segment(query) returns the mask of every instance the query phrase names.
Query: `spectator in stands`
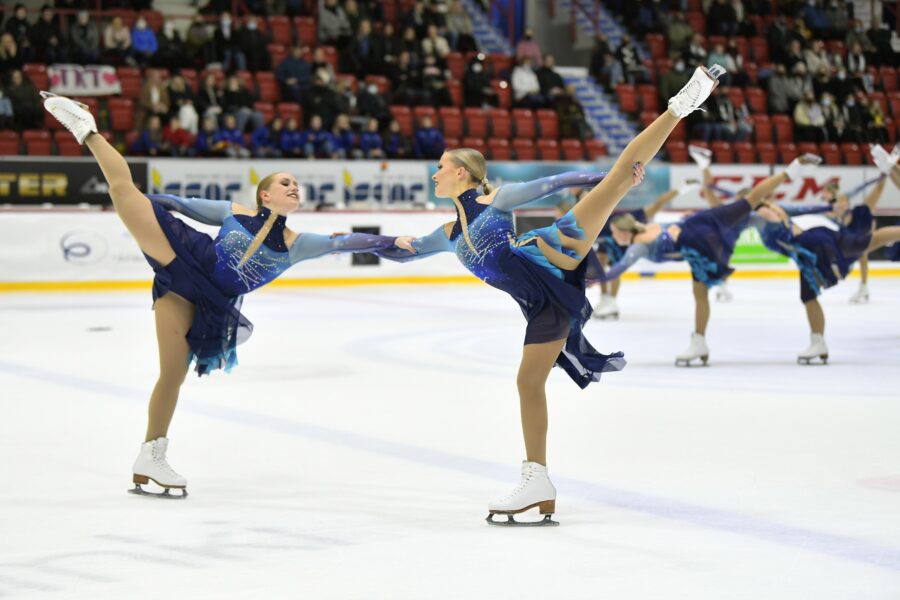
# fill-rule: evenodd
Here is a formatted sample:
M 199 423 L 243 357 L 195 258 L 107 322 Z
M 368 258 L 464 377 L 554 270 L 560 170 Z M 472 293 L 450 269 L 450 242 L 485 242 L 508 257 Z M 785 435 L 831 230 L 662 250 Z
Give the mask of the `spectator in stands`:
M 857 80 L 849 79 L 846 69 L 843 66 L 838 68 L 837 72 L 831 80 L 829 88 L 830 93 L 836 98 L 845 98 L 849 95 L 854 94 L 857 89 L 862 89 L 861 82 Z
M 375 159 L 384 158 L 385 154 L 383 149 L 384 143 L 381 135 L 379 132 L 379 124 L 378 120 L 374 118 L 370 118 L 367 123 L 366 128 L 360 135 L 360 151 L 363 158 L 370 159 Z
M 271 69 L 271 58 L 267 48 L 271 38 L 259 30 L 259 21 L 256 16 L 251 15 L 246 18 L 244 25 L 237 33 L 238 45 L 242 54 L 246 57 L 247 69 L 253 72 L 262 71 L 267 71 Z
M 824 66 L 820 66 L 812 81 L 813 90 L 817 98 L 821 98 L 823 94 L 831 89 L 832 81 L 828 67 Z
M 70 29 L 69 40 L 73 60 L 80 64 L 87 64 L 96 63 L 100 57 L 100 40 L 99 32 L 95 23 L 91 20 L 90 15 L 87 11 L 81 11 L 77 14 L 76 21 Z
M 36 129 L 41 128 L 44 117 L 41 100 L 34 85 L 24 77 L 21 70 L 16 69 L 11 72 L 9 83 L 2 92 L 10 101 L 12 110 L 15 120 L 14 129 Z
M 366 117 L 376 118 L 381 123 L 387 123 L 390 119 L 390 113 L 386 100 L 378 93 L 378 88 L 374 83 L 370 83 L 363 88 L 358 95 L 356 108 L 359 115 Z
M 450 46 L 447 40 L 439 34 L 438 29 L 436 25 L 430 25 L 427 29 L 427 35 L 422 41 L 421 45 L 423 58 L 430 55 L 435 57 L 438 64 L 442 65 L 446 65 L 446 58 L 450 51 Z
M 323 120 L 321 116 L 317 114 L 313 114 L 309 120 L 309 127 L 303 132 L 304 140 L 304 153 L 307 158 L 337 158 L 336 151 L 336 142 L 331 132 L 323 128 Z
M 438 29 L 442 31 L 446 29 L 447 23 L 446 15 L 448 7 L 444 0 L 431 0 L 425 4 L 427 17 L 430 25 L 432 24 L 438 27 Z
M 282 96 L 287 100 L 299 103 L 303 101 L 303 93 L 311 85 L 312 70 L 310 65 L 304 58 L 305 49 L 298 44 L 292 47 L 290 54 L 276 67 L 275 76 L 281 88 Z
M 827 34 L 829 27 L 827 16 L 821 0 L 807 0 L 804 5 L 801 12 L 804 21 L 814 37 L 819 38 L 823 37 Z
M 358 32 L 361 21 L 365 19 L 364 14 L 361 10 L 356 0 L 344 0 L 342 7 L 347 18 L 351 32 Z
M 170 156 L 181 157 L 186 157 L 195 155 L 193 136 L 191 132 L 182 126 L 181 122 L 177 116 L 173 116 L 168 123 L 163 129 L 163 141 L 168 144 Z
M 159 71 L 153 70 L 147 72 L 146 79 L 142 87 L 139 98 L 138 103 L 143 112 L 142 118 L 145 119 L 152 115 L 156 115 L 163 119 L 167 117 L 171 106 L 171 102 L 166 84 L 163 81 L 162 76 Z
M 801 63 L 805 63 L 805 58 L 802 43 L 798 40 L 794 39 L 789 42 L 788 49 L 784 56 L 784 58 L 781 62 L 785 64 L 788 72 L 793 72 L 795 65 Z
M 607 37 L 602 33 L 598 33 L 595 37 L 589 65 L 589 73 L 599 82 L 607 80 L 606 71 L 607 60 L 606 57 L 612 57 L 613 53 L 609 45 Z
M 174 21 L 164 21 L 161 31 L 157 37 L 158 48 L 153 58 L 153 66 L 174 70 L 184 64 L 185 50 L 184 43 L 180 33 L 176 30 Z
M 16 129 L 17 127 L 11 100 L 7 97 L 5 97 L 5 91 L 3 87 L 0 87 L 0 130 L 11 129 Z
M 623 34 L 621 38 L 621 43 L 616 52 L 616 59 L 621 64 L 623 73 L 626 81 L 631 84 L 643 83 L 647 81 L 647 72 L 641 60 L 637 48 L 627 34 Z
M 146 121 L 145 127 L 141 130 L 139 136 L 132 145 L 131 152 L 141 155 L 154 156 L 164 156 L 169 154 L 170 146 L 164 139 L 160 119 L 158 115 L 151 115 Z
M 683 12 L 675 11 L 671 16 L 665 26 L 665 31 L 668 42 L 668 50 L 671 58 L 682 57 L 687 48 L 694 33 L 693 29 L 687 21 Z
M 554 107 L 557 114 L 559 125 L 559 133 L 562 138 L 586 139 L 592 136 L 592 131 L 586 120 L 583 108 L 579 102 L 575 99 L 575 86 L 571 85 L 566 88 L 565 93 L 558 95 Z
M 247 70 L 247 59 L 241 48 L 239 41 L 239 37 L 234 25 L 230 12 L 223 12 L 220 16 L 219 22 L 214 35 L 214 41 L 216 60 L 222 64 L 222 68 L 226 71 L 235 70 Z
M 748 11 L 742 0 L 730 0 L 731 6 L 735 13 L 736 35 L 746 37 L 754 37 L 758 35 L 757 29 L 753 22 L 747 20 L 746 16 Z
M 197 133 L 199 125 L 199 115 L 194 102 L 194 95 L 184 79 L 181 75 L 176 74 L 170 78 L 168 85 L 169 99 L 171 104 L 170 113 L 170 118 L 177 118 L 181 127 L 182 127 L 192 135 Z
M 281 137 L 283 128 L 283 124 L 280 117 L 274 117 L 269 126 L 263 125 L 254 130 L 251 137 L 251 153 L 254 158 L 280 158 L 283 156 L 281 148 Z
M 318 72 L 313 76 L 313 84 L 304 98 L 303 107 L 306 115 L 319 115 L 323 123 L 323 127 L 330 128 L 333 124 L 337 111 L 338 100 L 337 95 L 333 89 L 327 85 Z
M 376 32 L 377 46 L 377 50 L 381 55 L 385 64 L 379 66 L 378 73 L 386 75 L 388 66 L 395 63 L 402 49 L 402 43 L 398 36 L 392 23 L 386 22 L 380 34 Z
M 720 43 L 716 43 L 709 54 L 705 66 L 709 67 L 716 64 L 724 66 L 728 71 L 719 78 L 720 81 L 719 86 L 727 87 L 732 85 L 732 74 L 735 72 L 729 68 L 730 57 L 726 52 L 724 44 Z
M 862 143 L 866 141 L 871 114 L 867 106 L 863 106 L 859 100 L 865 97 L 860 90 L 855 94 L 848 95 L 845 100 L 843 106 L 843 117 L 845 124 L 845 128 L 842 141 L 847 142 Z
M 768 80 L 768 108 L 770 112 L 784 114 L 790 110 L 791 102 L 789 96 L 789 90 L 790 84 L 786 69 L 784 64 L 780 63 L 776 65 L 774 75 Z
M 262 114 L 252 108 L 255 100 L 253 95 L 247 88 L 239 76 L 233 74 L 227 78 L 221 101 L 225 115 L 234 115 L 237 129 L 242 133 L 247 131 L 248 122 L 252 130 L 264 125 L 264 118 Z
M 439 66 L 436 58 L 432 55 L 425 55 L 425 63 L 422 69 L 423 103 L 429 105 L 436 106 L 453 106 L 453 101 L 450 92 L 446 84 L 447 77 L 444 70 Z
M 343 56 L 344 64 L 343 72 L 352 73 L 361 78 L 378 70 L 378 65 L 382 59 L 372 33 L 370 20 L 363 19 L 359 23 L 356 36 L 346 49 Z
M 303 151 L 305 144 L 305 137 L 303 131 L 300 130 L 298 121 L 295 117 L 291 117 L 287 120 L 287 124 L 281 135 L 280 141 L 282 153 L 284 157 L 291 157 L 298 158 L 303 156 Z
M 402 51 L 398 57 L 397 63 L 389 67 L 388 76 L 391 82 L 391 96 L 393 104 L 412 105 L 421 103 L 424 93 L 422 78 L 422 73 L 411 65 L 410 52 Z
M 212 39 L 206 24 L 201 15 L 196 15 L 193 20 L 186 33 L 184 45 L 185 53 L 187 60 L 199 66 L 204 67 L 208 64 L 217 60 L 216 53 L 216 44 L 210 43 Z
M 249 149 L 246 147 L 242 130 L 239 130 L 237 120 L 233 114 L 225 114 L 221 128 L 216 131 L 215 139 L 219 142 L 223 142 L 225 155 L 232 158 L 246 158 L 250 157 Z
M 415 28 L 411 27 L 406 27 L 403 31 L 400 43 L 401 51 L 407 51 L 410 55 L 410 60 L 412 65 L 417 68 L 422 64 L 423 60 L 419 39 L 416 34 Z
M 547 105 L 541 93 L 541 90 L 539 81 L 531 65 L 531 60 L 528 56 L 524 56 L 519 60 L 519 64 L 512 71 L 511 82 L 513 93 L 514 103 L 517 107 L 533 109 L 542 108 Z
M 196 103 L 197 112 L 205 118 L 212 117 L 217 123 L 224 111 L 222 100 L 222 90 L 220 85 L 218 84 L 215 72 L 208 72 L 204 77 L 202 81 L 196 97 Z
M 542 54 L 541 49 L 538 44 L 534 41 L 534 33 L 532 27 L 527 27 L 524 31 L 523 36 L 516 45 L 515 53 L 516 61 L 520 63 L 524 57 L 528 57 L 532 64 L 542 64 Z
M 34 58 L 34 50 L 31 45 L 31 40 L 30 33 L 31 27 L 27 20 L 27 11 L 24 5 L 20 3 L 15 5 L 12 16 L 6 21 L 3 31 L 12 35 L 16 42 L 17 47 L 26 62 Z
M 728 41 L 726 49 L 726 61 L 723 65 L 727 69 L 730 76 L 730 84 L 736 86 L 745 87 L 750 83 L 750 79 L 744 68 L 744 59 L 738 46 L 736 39 L 732 37 Z
M 879 102 L 870 100 L 867 94 L 859 93 L 859 99 L 860 105 L 869 111 L 870 117 L 868 124 L 868 134 L 865 140 L 869 143 L 887 144 L 889 140 L 885 120 L 885 116 L 882 110 Z
M 124 63 L 128 58 L 131 65 L 137 64 L 131 56 L 132 52 L 132 38 L 130 30 L 125 26 L 121 17 L 115 16 L 112 20 L 104 29 L 103 36 L 105 53 L 105 60 L 113 64 L 119 65 Z
M 562 78 L 555 69 L 555 57 L 549 53 L 544 55 L 543 64 L 535 72 L 538 79 L 542 96 L 550 101 L 565 90 L 565 84 Z
M 673 63 L 673 68 L 659 78 L 658 83 L 658 88 L 661 102 L 664 103 L 670 98 L 687 83 L 691 76 L 686 68 L 685 61 L 679 58 Z
M 354 154 L 356 151 L 356 136 L 352 129 L 348 115 L 343 113 L 337 115 L 334 126 L 331 133 L 333 140 L 333 150 L 331 154 L 336 158 L 346 159 L 349 158 L 357 158 L 360 156 Z
M 844 39 L 846 49 L 853 48 L 857 43 L 865 55 L 872 57 L 878 52 L 865 32 L 862 22 L 855 18 L 852 22 L 852 27 L 846 31 L 846 35 Z
M 707 33 L 711 35 L 734 36 L 737 31 L 737 15 L 731 3 L 727 0 L 714 0 L 708 11 L 706 20 L 707 24 Z
M 844 136 L 845 124 L 843 112 L 841 108 L 836 103 L 832 94 L 827 92 L 822 94 L 822 100 L 821 102 L 827 135 L 827 141 L 835 143 L 841 141 Z
M 821 105 L 817 101 L 813 91 L 809 89 L 794 108 L 793 116 L 795 123 L 795 138 L 799 141 L 820 143 L 825 141 L 827 137 L 825 115 Z
M 139 16 L 135 22 L 134 27 L 131 33 L 135 60 L 143 67 L 148 65 L 153 59 L 159 47 L 156 35 L 148 25 L 147 21 L 143 16 Z
M 830 71 L 833 67 L 831 55 L 826 51 L 824 40 L 814 40 L 811 44 L 809 48 L 804 51 L 804 60 L 806 64 L 808 72 L 817 74 L 824 68 Z
M 446 146 L 443 134 L 433 124 L 431 117 L 426 115 L 422 117 L 419 128 L 415 131 L 413 146 L 415 157 L 419 159 L 432 160 L 438 160 L 444 152 Z
M 860 87 L 865 88 L 865 82 L 867 66 L 867 62 L 861 46 L 858 42 L 854 42 L 853 46 L 850 47 L 847 56 L 847 69 L 848 77 L 855 81 L 853 82 Z
M 383 139 L 383 148 L 388 157 L 394 159 L 406 159 L 413 158 L 413 151 L 412 146 L 408 138 L 402 134 L 399 122 L 396 120 L 391 120 Z
M 334 69 L 332 65 L 328 60 L 324 48 L 320 46 L 315 49 L 313 55 L 313 60 L 311 66 L 314 78 L 317 74 L 325 84 L 329 84 L 335 81 L 336 77 Z
M 871 60 L 873 64 L 893 67 L 897 66 L 897 54 L 894 50 L 892 44 L 892 33 L 890 27 L 885 23 L 881 23 L 877 16 L 873 16 L 871 29 L 867 31 L 866 36 L 874 47 L 876 51 Z
M 683 57 L 689 70 L 693 71 L 698 66 L 704 66 L 708 63 L 707 52 L 705 46 L 704 36 L 696 32 L 692 37 L 689 44 L 683 53 Z
M 850 26 L 847 6 L 844 0 L 830 0 L 825 10 L 825 16 L 828 27 L 826 37 L 833 40 L 843 39 Z
M 218 129 L 216 116 L 208 116 L 203 119 L 201 128 L 197 135 L 195 142 L 196 155 L 203 157 L 217 157 L 225 155 L 225 142 L 216 138 Z
M 18 47 L 12 35 L 8 33 L 0 34 L 0 84 L 8 83 L 11 73 L 15 70 L 22 69 L 24 64 L 24 60 L 18 50 Z
M 784 15 L 779 15 L 767 30 L 766 35 L 770 60 L 776 63 L 783 63 L 787 55 L 786 51 L 791 37 L 791 33 L 788 28 Z
M 400 21 L 404 30 L 404 39 L 406 36 L 406 29 L 411 28 L 414 30 L 414 38 L 417 40 L 422 39 L 426 36 L 427 28 L 432 22 L 428 14 L 426 14 L 424 3 L 420 0 L 415 0 L 408 12 L 403 15 Z
M 471 19 L 461 4 L 460 0 L 451 0 L 448 8 L 447 17 L 447 30 L 451 47 L 458 52 L 464 53 L 477 50 L 477 46 L 473 34 L 473 27 Z
M 337 0 L 325 0 L 323 7 L 318 16 L 318 38 L 320 43 L 333 45 L 342 50 L 349 42 L 353 33 L 346 14 L 339 4 Z
M 349 115 L 353 113 L 357 104 L 357 100 L 352 88 L 353 85 L 351 80 L 347 78 L 342 78 L 336 81 L 335 90 L 336 103 L 335 106 L 337 114 L 344 113 Z
M 39 62 L 48 63 L 63 62 L 65 51 L 63 44 L 63 36 L 57 19 L 52 7 L 44 5 L 38 20 L 32 27 L 30 33 L 30 43 L 35 52 L 35 59 Z
M 790 103 L 790 111 L 792 111 L 795 104 L 801 100 L 808 91 L 814 91 L 811 77 L 807 71 L 805 63 L 801 62 L 794 65 L 792 76 L 789 79 L 788 92 L 788 96 Z
M 463 78 L 463 93 L 465 106 L 472 107 L 498 106 L 499 100 L 496 92 L 491 86 L 491 81 L 486 72 L 485 65 L 485 55 L 479 52 L 469 63 Z

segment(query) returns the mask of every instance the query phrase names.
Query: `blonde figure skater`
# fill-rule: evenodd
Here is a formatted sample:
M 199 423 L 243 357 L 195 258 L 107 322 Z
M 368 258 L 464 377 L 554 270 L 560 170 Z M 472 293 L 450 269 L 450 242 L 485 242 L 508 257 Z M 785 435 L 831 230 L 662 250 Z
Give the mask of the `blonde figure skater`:
M 515 238 L 511 210 L 565 187 L 579 187 L 589 183 L 590 174 L 566 174 L 520 184 L 508 184 L 495 191 L 488 184 L 485 158 L 472 148 L 445 151 L 433 177 L 436 195 L 454 200 L 458 218 L 422 238 L 398 238 L 398 244 L 410 243 L 417 254 L 403 250 L 377 251 L 378 255 L 403 261 L 440 252 L 454 252 L 467 269 L 490 285 L 510 294 L 517 302 L 528 321 L 517 381 L 526 454 L 519 485 L 507 496 L 489 504 L 489 523 L 495 515 L 508 515 L 508 520 L 498 524 L 521 524 L 511 516 L 537 506 L 545 518 L 536 524 L 556 524 L 550 517 L 555 511 L 556 490 L 549 479 L 546 466 L 546 442 L 548 423 L 545 383 L 553 365 L 561 367 L 581 388 L 599 380 L 602 372 L 621 370 L 625 363 L 622 353 L 601 354 L 588 343 L 581 330 L 592 312 L 584 292 L 586 256 L 614 208 L 632 186 L 643 179 L 643 167 L 656 155 L 678 122 L 698 108 L 712 91 L 724 69 L 715 65 L 709 70 L 698 68 L 684 88 L 669 101 L 668 110 L 629 143 L 607 175 L 593 175 L 598 182 L 576 205 L 551 226 L 531 231 Z
M 186 498 L 186 479 L 171 468 L 167 461 L 168 431 L 182 384 L 192 361 L 199 376 L 221 368 L 227 371 L 237 363 L 236 346 L 249 338 L 253 326 L 240 311 L 243 295 L 273 280 L 295 263 L 335 252 L 366 252 L 395 246 L 395 238 L 358 234 L 330 236 L 294 232 L 286 227 L 286 215 L 299 207 L 299 184 L 290 173 L 273 173 L 258 183 L 255 211 L 234 203 L 163 195 L 147 197 L 135 187 L 126 161 L 97 131 L 95 120 L 84 106 L 66 98 L 43 92 L 45 108 L 93 153 L 109 185 L 109 194 L 117 214 L 132 235 L 154 271 L 153 294 L 159 361 L 159 376 L 150 396 L 146 437 L 133 468 L 134 493 L 172 498 Z M 194 229 L 168 213 L 172 209 L 203 223 L 222 226 L 215 239 Z M 140 487 L 152 480 L 165 490 L 154 495 Z M 183 490 L 177 495 L 169 495 L 169 489 Z

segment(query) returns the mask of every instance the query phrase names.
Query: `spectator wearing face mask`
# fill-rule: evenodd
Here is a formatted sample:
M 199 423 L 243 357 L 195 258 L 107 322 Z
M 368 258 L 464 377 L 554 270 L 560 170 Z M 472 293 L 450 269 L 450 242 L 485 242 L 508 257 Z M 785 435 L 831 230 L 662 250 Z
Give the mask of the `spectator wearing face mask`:
M 183 65 L 185 57 L 185 49 L 181 34 L 176 30 L 174 21 L 164 21 L 161 31 L 157 37 L 158 48 L 153 61 L 155 66 L 174 70 Z
M 827 38 L 835 40 L 842 39 L 850 27 L 848 12 L 846 3 L 842 0 L 829 0 L 825 9 L 825 17 L 828 25 L 827 34 Z
M 238 46 L 243 54 L 246 58 L 247 69 L 253 72 L 270 70 L 271 65 L 271 59 L 267 47 L 270 40 L 269 36 L 259 30 L 258 18 L 253 15 L 247 17 L 243 27 L 238 32 Z
M 532 67 L 530 58 L 524 55 L 520 60 L 519 64 L 513 69 L 511 80 L 513 91 L 514 103 L 517 107 L 533 109 L 542 108 L 546 105 L 541 92 L 539 80 Z
M 790 85 L 785 66 L 779 63 L 775 68 L 775 72 L 768 82 L 768 107 L 770 112 L 784 114 L 788 113 L 791 104 L 789 96 L 789 89 Z
M 499 102 L 496 93 L 491 86 L 490 79 L 485 71 L 484 54 L 479 53 L 471 60 L 463 77 L 463 93 L 465 106 L 476 107 L 481 107 L 489 105 L 493 106 L 497 106 Z
M 679 58 L 674 64 L 672 69 L 660 77 L 658 85 L 661 102 L 665 103 L 670 98 L 688 82 L 691 76 L 687 71 L 685 61 Z
M 813 91 L 807 91 L 804 96 L 795 106 L 793 116 L 795 123 L 795 136 L 798 141 L 802 141 L 820 143 L 825 141 L 827 135 L 825 117 L 822 107 L 817 101 Z
M 866 135 L 871 118 L 871 114 L 867 107 L 860 104 L 859 100 L 865 96 L 859 91 L 857 94 L 851 94 L 847 96 L 843 104 L 842 112 L 844 121 L 846 125 L 842 139 L 843 142 L 865 143 L 866 139 Z
M 840 142 L 843 138 L 845 126 L 844 117 L 841 109 L 836 103 L 832 94 L 826 92 L 822 94 L 822 102 L 821 102 L 827 137 L 827 141 L 835 143 Z
M 228 12 L 223 12 L 220 16 L 219 22 L 213 37 L 216 57 L 217 61 L 221 62 L 224 71 L 239 70 L 247 70 L 247 60 L 240 46 L 237 33 L 235 29 L 231 14 Z
M 139 17 L 136 21 L 133 29 L 131 33 L 132 43 L 135 59 L 141 67 L 147 66 L 152 60 L 158 49 L 158 44 L 156 35 L 148 25 L 146 19 Z

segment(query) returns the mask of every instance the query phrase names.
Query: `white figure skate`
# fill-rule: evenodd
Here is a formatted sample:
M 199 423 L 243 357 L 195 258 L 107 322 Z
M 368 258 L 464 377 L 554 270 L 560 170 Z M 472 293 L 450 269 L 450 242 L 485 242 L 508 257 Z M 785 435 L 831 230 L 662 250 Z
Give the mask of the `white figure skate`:
M 686 350 L 676 356 L 675 365 L 689 367 L 693 361 L 699 359 L 705 367 L 708 362 L 709 351 L 703 334 L 696 333 L 692 333 L 690 344 Z
M 712 151 L 701 146 L 689 145 L 688 148 L 688 153 L 701 170 L 707 169 L 710 165 L 712 161 Z
M 601 294 L 600 302 L 594 310 L 593 313 L 593 317 L 601 320 L 614 319 L 619 319 L 619 311 L 615 297 L 609 294 Z
M 827 364 L 828 354 L 828 349 L 822 334 L 812 333 L 810 346 L 798 355 L 798 364 L 811 365 L 816 358 L 820 359 L 822 364 Z
M 62 96 L 58 96 L 49 92 L 41 91 L 40 95 L 44 98 L 44 107 L 67 129 L 72 133 L 79 144 L 83 144 L 89 135 L 98 131 L 94 117 L 89 111 L 87 106 Z
M 856 293 L 849 298 L 849 302 L 852 304 L 861 304 L 868 303 L 869 299 L 869 292 L 867 284 L 862 283 Z
M 889 154 L 881 145 L 873 144 L 869 146 L 873 162 L 882 174 L 889 174 L 890 172 L 897 163 L 900 153 L 896 153 L 897 147 Z
M 520 484 L 506 498 L 489 504 L 489 514 L 486 520 L 490 525 L 511 526 L 554 526 L 560 524 L 550 519 L 555 511 L 556 491 L 548 476 L 546 467 L 535 462 L 523 461 Z M 544 517 L 541 521 L 529 522 L 516 521 L 513 516 L 528 510 L 537 506 Z M 494 515 L 507 515 L 507 521 L 493 521 Z
M 671 114 L 680 118 L 686 117 L 699 108 L 712 92 L 718 83 L 718 78 L 727 72 L 721 65 L 714 65 L 708 69 L 702 66 L 697 68 L 689 81 L 679 92 L 668 101 L 668 109 Z
M 733 295 L 730 291 L 725 283 L 716 286 L 716 300 L 719 302 L 731 302 L 733 299 Z
M 182 499 L 187 497 L 186 479 L 174 471 L 167 462 L 166 453 L 169 439 L 162 437 L 143 444 L 133 467 L 133 480 L 135 487 L 128 491 L 132 494 L 171 499 Z M 150 479 L 165 490 L 160 493 L 148 492 L 141 487 L 142 484 L 148 484 Z M 181 489 L 181 495 L 173 495 L 169 493 L 170 489 Z

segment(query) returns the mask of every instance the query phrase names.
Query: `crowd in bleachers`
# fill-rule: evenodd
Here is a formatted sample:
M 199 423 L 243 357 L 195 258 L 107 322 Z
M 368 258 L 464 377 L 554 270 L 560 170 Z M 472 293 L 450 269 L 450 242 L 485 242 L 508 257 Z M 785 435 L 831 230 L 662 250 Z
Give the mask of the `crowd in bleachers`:
M 130 153 L 155 156 L 345 158 L 438 158 L 446 146 L 474 146 L 493 159 L 581 160 L 606 153 L 602 143 L 593 141 L 581 107 L 555 70 L 554 58 L 525 43 L 518 57 L 479 53 L 470 20 L 458 0 L 326 0 L 320 11 L 314 2 L 246 2 L 261 15 L 232 15 L 229 2 L 212 0 L 188 21 L 168 18 L 144 4 L 144 9 L 57 10 L 48 5 L 32 16 L 21 5 L 6 14 L 0 46 L 0 153 L 81 155 L 82 151 L 41 108 L 37 89 L 48 89 L 48 65 L 61 62 L 114 65 L 122 91 L 115 97 L 78 98 L 93 109 L 105 134 Z
M 644 60 L 627 34 L 615 51 L 603 36 L 598 36 L 589 68 L 594 76 L 618 96 L 622 109 L 645 123 L 655 118 L 667 99 L 685 83 L 696 65 L 723 64 L 728 70 L 720 88 L 706 104 L 707 112 L 695 112 L 673 135 L 666 147 L 672 161 L 687 162 L 686 142 L 708 146 L 715 152 L 717 162 L 788 163 L 799 153 L 810 151 L 822 155 L 828 164 L 859 164 L 866 159 L 862 143 L 896 143 L 900 103 L 896 54 L 891 47 L 891 29 L 875 18 L 868 29 L 853 16 L 853 4 L 840 0 L 808 0 L 801 2 L 758 0 L 680 0 L 672 2 L 617 0 L 607 3 L 632 33 L 645 36 L 650 56 Z

